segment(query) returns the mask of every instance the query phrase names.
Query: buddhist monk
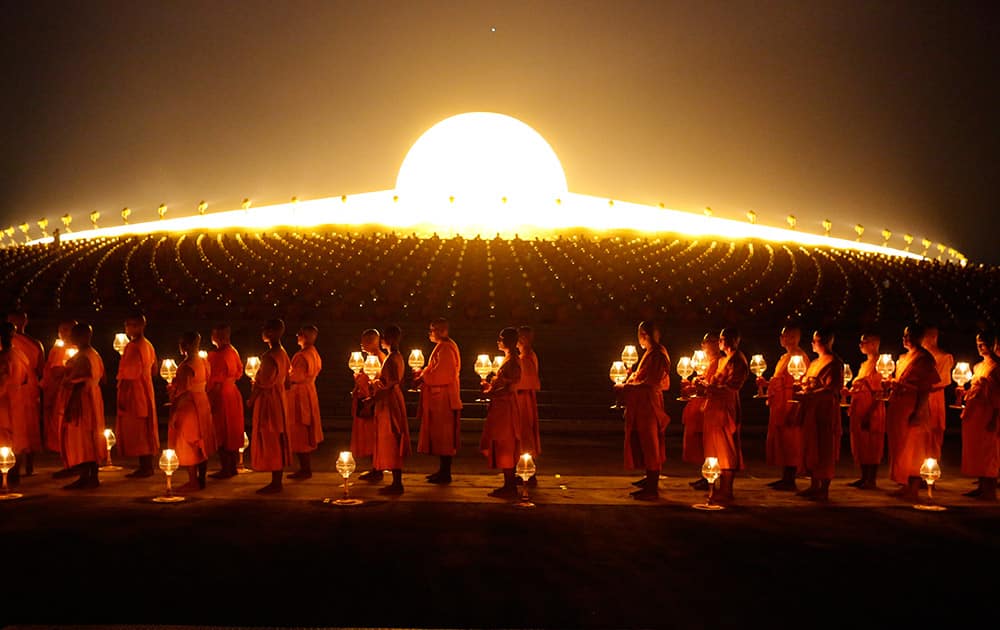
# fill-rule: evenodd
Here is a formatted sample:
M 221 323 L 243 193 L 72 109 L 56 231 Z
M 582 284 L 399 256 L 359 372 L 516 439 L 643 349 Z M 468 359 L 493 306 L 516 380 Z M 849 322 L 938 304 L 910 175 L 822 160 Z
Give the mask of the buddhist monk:
M 63 464 L 66 469 L 76 469 L 79 473 L 78 480 L 63 487 L 70 490 L 94 488 L 99 487 L 98 462 L 106 456 L 106 443 L 103 432 L 105 427 L 104 416 L 104 405 L 100 386 L 104 376 L 103 362 L 97 352 L 91 347 L 92 328 L 85 324 L 77 324 L 72 328 L 71 341 L 78 350 L 76 355 L 67 360 L 66 372 L 62 380 L 63 393 L 57 399 L 66 403 L 60 415 L 63 423 L 60 432 Z
M 892 495 L 907 501 L 917 501 L 920 483 L 919 470 L 926 458 L 933 456 L 932 419 L 928 397 L 933 387 L 939 380 L 933 356 L 922 347 L 923 329 L 915 324 L 904 329 L 903 341 L 905 347 L 910 348 L 904 362 L 904 368 L 890 384 L 891 391 L 886 414 L 887 429 L 890 439 L 890 458 L 891 478 L 904 486 Z
M 156 355 L 154 347 L 145 337 L 146 318 L 142 314 L 125 319 L 125 333 L 129 340 L 124 349 L 118 369 L 117 414 L 116 426 L 118 446 L 122 455 L 128 457 L 138 457 L 139 467 L 124 476 L 136 478 L 148 477 L 154 475 L 153 464 L 154 455 L 159 453 L 160 444 L 152 378 L 156 365 Z
M 371 385 L 372 380 L 362 369 L 354 377 L 355 385 L 352 391 L 352 419 L 351 450 L 355 458 L 364 457 L 374 457 L 375 439 L 375 419 Z M 380 365 L 384 365 L 387 355 L 382 348 L 380 332 L 376 329 L 367 329 L 361 335 L 361 349 L 365 354 L 377 356 Z M 359 479 L 372 482 L 380 482 L 383 478 L 383 471 L 376 467 L 373 458 L 371 470 L 359 475 Z
M 219 479 L 227 479 L 237 475 L 238 450 L 243 447 L 243 438 L 245 428 L 243 398 L 235 383 L 243 376 L 243 366 L 238 352 L 231 344 L 231 327 L 227 324 L 221 324 L 212 329 L 212 342 L 216 350 L 208 354 L 209 371 L 208 392 L 218 449 L 221 470 L 209 476 Z
M 540 389 L 539 365 L 537 355 L 533 349 L 534 335 L 533 329 L 528 326 L 519 326 L 518 331 L 518 344 L 519 358 L 521 365 L 521 377 L 517 386 L 517 399 L 519 412 L 521 444 L 520 453 L 530 453 L 535 460 L 541 453 L 537 393 Z M 526 481 L 529 487 L 537 487 L 537 476 L 533 475 Z M 522 482 L 518 477 L 517 481 Z
M 801 332 L 800 327 L 789 325 L 781 329 L 779 343 L 785 351 L 776 364 L 773 376 L 768 380 L 761 377 L 756 382 L 767 389 L 767 403 L 769 410 L 769 417 L 766 444 L 766 460 L 768 464 L 782 468 L 782 478 L 767 484 L 773 489 L 783 491 L 797 491 L 795 480 L 796 475 L 802 464 L 802 441 L 801 424 L 797 416 L 800 407 L 792 401 L 792 397 L 795 380 L 787 371 L 788 364 L 793 356 L 801 356 L 804 367 L 808 368 L 809 358 L 800 347 Z
M 741 417 L 739 393 L 749 374 L 749 367 L 745 356 L 738 350 L 740 339 L 739 331 L 727 327 L 720 332 L 719 344 L 723 357 L 719 363 L 718 370 L 705 389 L 706 399 L 703 406 L 703 424 L 705 457 L 716 457 L 721 469 L 720 490 L 712 499 L 724 503 L 732 502 L 734 498 L 733 487 L 735 472 L 744 468 L 741 444 Z
M 206 391 L 209 378 L 209 363 L 198 356 L 202 336 L 195 332 L 184 332 L 179 341 L 179 351 L 183 359 L 172 382 L 168 387 L 171 404 L 171 413 L 168 428 L 168 447 L 175 450 L 179 465 L 187 470 L 190 481 L 178 488 L 178 492 L 191 492 L 204 489 L 206 484 L 207 460 L 217 449 L 215 428 L 213 423 L 211 405 Z
M 460 444 L 460 414 L 462 407 L 460 396 L 459 374 L 461 363 L 458 345 L 449 337 L 449 325 L 447 319 L 439 318 L 431 322 L 428 335 L 430 340 L 436 344 L 429 357 L 427 367 L 414 372 L 414 383 L 420 387 L 419 413 L 421 424 L 417 452 L 440 456 L 439 470 L 426 478 L 431 483 L 450 483 L 452 460 Z
M 625 406 L 625 427 L 624 462 L 627 469 L 645 471 L 645 476 L 638 490 L 632 492 L 631 496 L 638 500 L 656 500 L 659 496 L 658 488 L 660 471 L 666 458 L 664 434 L 670 421 L 663 404 L 663 391 L 668 390 L 670 382 L 670 357 L 660 342 L 660 331 L 657 325 L 649 320 L 639 323 L 637 334 L 638 342 L 644 352 L 635 370 L 624 383 L 615 387 L 621 391 Z
M 842 431 L 840 403 L 840 393 L 843 386 L 843 361 L 833 352 L 834 334 L 828 328 L 815 331 L 812 340 L 812 349 L 818 356 L 810 365 L 801 383 L 796 389 L 794 398 L 801 406 L 800 415 L 802 426 L 803 452 L 803 467 L 811 477 L 810 487 L 796 494 L 810 500 L 825 501 L 829 500 L 829 487 L 833 477 L 839 454 Z
M 951 373 L 955 363 L 953 355 L 945 352 L 938 347 L 939 329 L 933 326 L 928 326 L 925 330 L 923 347 L 934 357 L 936 370 L 939 376 L 939 381 L 932 389 L 929 400 L 932 417 L 932 427 L 931 431 L 932 445 L 932 453 L 931 457 L 940 460 L 943 441 L 946 424 L 946 416 L 945 389 L 951 382 Z
M 26 312 L 18 311 L 8 315 L 7 321 L 15 327 L 15 333 L 13 337 L 13 344 L 28 360 L 26 379 L 19 391 L 21 410 L 20 418 L 27 440 L 27 449 L 24 453 L 25 476 L 33 475 L 34 455 L 43 451 L 41 427 L 41 391 L 40 382 L 43 376 L 46 356 L 41 342 L 25 334 L 28 318 Z M 20 459 L 15 470 L 19 475 Z
M 877 489 L 877 475 L 884 451 L 886 423 L 885 418 L 885 405 L 882 399 L 882 376 L 875 368 L 880 352 L 880 336 L 870 332 L 861 335 L 859 348 L 866 357 L 851 385 L 851 401 L 849 409 L 851 447 L 854 460 L 861 470 L 861 479 L 847 484 L 864 490 Z
M 290 479 L 308 479 L 312 477 L 310 455 L 324 439 L 320 415 L 319 404 L 315 381 L 322 368 L 322 362 L 315 345 L 318 334 L 317 327 L 310 325 L 301 327 L 297 333 L 297 343 L 300 349 L 292 358 L 289 376 L 288 403 L 288 431 L 290 448 L 299 461 L 299 470 L 289 475 Z
M 61 415 L 62 405 L 56 400 L 61 390 L 61 382 L 66 370 L 66 362 L 71 354 L 77 351 L 70 338 L 72 328 L 78 323 L 74 320 L 61 321 L 58 327 L 58 339 L 50 350 L 43 371 L 43 377 L 41 382 L 43 407 L 43 439 L 45 448 L 51 452 L 60 453 L 61 443 L 60 429 L 62 421 Z M 69 477 L 75 474 L 73 470 L 62 469 L 52 474 L 54 478 L 62 478 Z
M 997 367 L 1000 361 L 994 351 L 995 339 L 993 333 L 981 332 L 976 337 L 977 350 L 983 360 L 974 366 L 972 383 L 965 399 L 965 407 L 962 412 L 962 451 L 961 470 L 963 475 L 979 478 L 979 487 L 964 494 L 982 500 L 997 501 L 997 471 L 1000 467 L 1000 441 L 998 437 L 998 417 L 1000 413 L 1000 371 Z
M 516 498 L 518 493 L 515 481 L 515 466 L 520 454 L 520 423 L 517 399 L 517 388 L 521 375 L 521 367 L 517 345 L 518 333 L 514 327 L 501 329 L 497 343 L 498 349 L 504 352 L 504 361 L 491 382 L 482 381 L 481 385 L 483 392 L 490 395 L 490 402 L 480 443 L 480 451 L 488 458 L 490 468 L 502 470 L 504 482 L 502 486 L 490 492 L 489 496 L 500 498 Z
M 285 329 L 284 322 L 278 318 L 267 322 L 262 329 L 261 338 L 267 345 L 267 350 L 261 358 L 261 365 L 254 379 L 250 397 L 246 405 L 252 409 L 251 465 L 254 470 L 271 472 L 271 483 L 257 490 L 259 494 L 281 493 L 283 469 L 291 460 L 287 428 L 285 383 L 290 369 L 290 360 L 280 341 Z
M 708 332 L 704 336 L 700 346 L 709 361 L 705 372 L 694 381 L 681 380 L 681 394 L 686 397 L 695 397 L 685 404 L 682 414 L 683 433 L 682 452 L 682 460 L 687 463 L 696 464 L 700 468 L 705 460 L 703 441 L 703 422 L 702 409 L 704 401 L 697 396 L 698 381 L 703 385 L 711 381 L 717 371 L 720 355 L 718 332 Z M 708 490 L 709 484 L 700 474 L 697 479 L 688 484 L 697 490 Z
M 397 325 L 388 326 L 381 338 L 382 347 L 388 351 L 378 376 L 370 386 L 375 403 L 375 439 L 373 461 L 374 468 L 378 470 L 392 470 L 392 484 L 379 489 L 379 494 L 396 495 L 403 493 L 402 475 L 403 459 L 411 453 L 411 448 L 406 408 L 401 386 L 404 375 L 405 364 L 399 349 L 401 338 L 401 330 Z
M 16 333 L 14 325 L 5 321 L 0 327 L 0 347 L 3 351 L 0 355 L 0 385 L 2 401 L 0 405 L 3 409 L 0 414 L 0 445 L 9 446 L 17 457 L 16 465 L 8 472 L 8 481 L 10 485 L 20 484 L 20 459 L 30 452 L 29 436 L 25 421 L 26 417 L 22 392 L 27 380 L 30 363 L 28 358 L 14 344 L 13 340 Z

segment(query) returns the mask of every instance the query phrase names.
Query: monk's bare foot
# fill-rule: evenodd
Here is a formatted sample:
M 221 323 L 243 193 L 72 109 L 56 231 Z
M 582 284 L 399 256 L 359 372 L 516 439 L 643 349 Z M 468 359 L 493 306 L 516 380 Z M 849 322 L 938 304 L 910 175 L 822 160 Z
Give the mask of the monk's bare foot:
M 261 488 L 256 491 L 257 494 L 274 494 L 282 492 L 282 485 L 280 484 L 271 483 Z
M 963 493 L 963 496 L 974 498 L 978 498 L 982 495 L 982 491 L 979 487 L 970 491 Z
M 637 500 L 652 501 L 657 500 L 659 496 L 658 490 L 654 488 L 643 488 L 641 489 L 630 493 L 633 498 Z
M 125 477 L 130 478 L 144 478 L 153 476 L 154 472 L 150 469 L 146 469 L 140 468 L 126 474 Z
M 378 482 L 382 481 L 383 477 L 383 471 L 373 469 L 359 475 L 359 479 L 363 481 L 374 482 Z
M 865 480 L 861 479 L 848 483 L 847 485 L 851 487 L 860 488 L 865 484 Z
M 810 498 L 814 496 L 818 491 L 818 489 L 810 487 L 803 490 L 796 492 L 796 495 L 802 497 L 806 498 Z
M 391 484 L 379 489 L 377 494 L 384 495 L 400 495 L 404 493 L 404 488 L 402 484 Z
M 864 482 L 861 486 L 857 487 L 861 490 L 877 490 L 878 488 L 876 481 L 873 480 L 869 480 Z
M 451 483 L 453 477 L 449 474 L 436 473 L 427 478 L 427 482 L 434 484 L 446 484 Z
M 708 481 L 703 478 L 689 483 L 689 485 L 695 490 L 703 491 L 707 491 L 709 487 Z
M 778 491 L 797 491 L 797 486 L 794 481 L 783 481 L 772 486 L 772 489 Z
M 774 481 L 765 484 L 769 487 L 773 488 L 783 484 L 787 483 L 785 479 L 779 479 Z
M 503 486 L 488 493 L 488 496 L 496 498 L 510 499 L 519 497 L 516 487 L 512 486 Z
M 95 478 L 81 478 L 74 482 L 64 486 L 63 489 L 70 490 L 92 489 L 93 488 L 99 487 L 99 480 Z

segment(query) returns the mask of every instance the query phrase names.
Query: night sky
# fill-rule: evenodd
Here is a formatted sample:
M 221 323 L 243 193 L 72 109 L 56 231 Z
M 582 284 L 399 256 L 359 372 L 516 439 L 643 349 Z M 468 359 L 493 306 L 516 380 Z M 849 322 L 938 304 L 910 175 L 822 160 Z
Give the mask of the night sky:
M 741 218 L 753 208 L 763 222 L 782 226 L 787 213 L 798 215 L 800 228 L 820 232 L 819 220 L 829 217 L 843 236 L 859 221 L 872 241 L 887 226 L 899 247 L 903 231 L 944 241 L 978 262 L 1000 263 L 1000 248 L 995 248 L 998 205 L 1000 2 L 749 1 L 745 2 L 490 2 L 122 1 L 4 1 L 2 129 L 0 227 L 48 216 L 53 229 L 66 211 L 83 227 L 92 208 L 102 211 L 104 225 L 118 224 L 121 207 L 133 208 L 133 221 L 154 218 L 157 204 L 168 203 L 171 215 L 190 214 L 202 198 L 214 209 L 232 209 L 246 196 L 259 204 L 392 188 L 405 152 L 424 130 L 443 118 L 466 111 L 494 111 L 520 118 L 544 135 L 562 160 L 571 191 L 696 211 L 710 205 L 718 216 Z

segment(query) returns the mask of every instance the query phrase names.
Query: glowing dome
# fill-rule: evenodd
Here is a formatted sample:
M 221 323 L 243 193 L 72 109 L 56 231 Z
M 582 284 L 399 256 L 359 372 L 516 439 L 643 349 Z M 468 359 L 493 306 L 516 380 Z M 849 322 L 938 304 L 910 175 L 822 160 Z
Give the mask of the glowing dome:
M 472 112 L 453 116 L 436 124 L 425 132 L 410 149 L 399 170 L 396 183 L 396 192 L 402 199 L 441 202 L 453 197 L 462 201 L 493 202 L 505 197 L 514 200 L 552 200 L 565 194 L 568 189 L 565 175 L 558 157 L 543 137 L 528 125 L 514 118 L 496 113 Z

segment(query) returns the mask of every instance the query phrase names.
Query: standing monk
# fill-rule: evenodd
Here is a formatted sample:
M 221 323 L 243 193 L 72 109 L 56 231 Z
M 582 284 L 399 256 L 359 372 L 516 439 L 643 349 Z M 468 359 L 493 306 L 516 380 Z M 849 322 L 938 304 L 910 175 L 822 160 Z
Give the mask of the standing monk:
M 152 378 L 156 363 L 156 355 L 153 345 L 143 336 L 147 318 L 141 314 L 125 319 L 125 333 L 129 339 L 122 354 L 117 376 L 118 385 L 117 398 L 117 442 L 122 456 L 139 458 L 139 467 L 125 477 L 148 477 L 153 475 L 153 456 L 159 452 L 160 445 Z
M 518 340 L 517 344 L 521 366 L 521 376 L 517 386 L 517 398 L 520 424 L 521 453 L 530 453 L 535 459 L 541 453 L 538 408 L 537 403 L 537 393 L 540 389 L 539 365 L 537 355 L 533 349 L 534 333 L 530 326 L 519 326 L 518 331 Z M 527 481 L 528 486 L 533 487 L 537 486 L 537 475 L 532 475 Z
M 392 484 L 379 490 L 379 494 L 390 495 L 402 494 L 404 490 L 402 482 L 402 469 L 404 457 L 410 454 L 411 450 L 406 407 L 401 385 L 404 374 L 404 361 L 399 351 L 401 332 L 399 326 L 391 325 L 386 329 L 381 341 L 384 349 L 388 350 L 378 377 L 371 385 L 371 390 L 375 403 L 374 413 L 375 439 L 373 458 L 373 467 L 378 470 L 392 470 Z
M 932 422 L 931 436 L 932 442 L 932 457 L 940 460 L 943 441 L 946 424 L 946 408 L 944 391 L 951 381 L 951 373 L 955 363 L 953 355 L 945 352 L 938 347 L 939 329 L 933 326 L 928 326 L 925 331 L 923 347 L 934 357 L 936 370 L 939 376 L 939 382 L 932 388 L 929 400 Z
M 517 496 L 514 473 L 519 454 L 520 424 L 516 392 L 518 383 L 521 377 L 521 368 L 517 349 L 518 331 L 513 328 L 504 328 L 500 332 L 497 344 L 499 349 L 503 351 L 505 356 L 502 364 L 491 382 L 482 381 L 483 392 L 491 395 L 487 414 L 480 443 L 480 450 L 487 458 L 491 468 L 502 470 L 504 481 L 503 486 L 490 492 L 489 496 L 500 498 L 513 498 Z
M 904 486 L 892 495 L 908 501 L 917 501 L 920 482 L 919 470 L 926 458 L 933 456 L 932 423 L 929 401 L 930 392 L 939 379 L 933 357 L 922 345 L 923 329 L 915 324 L 904 329 L 903 344 L 909 349 L 903 371 L 891 383 L 891 392 L 886 415 L 890 441 L 890 456 L 891 478 Z
M 355 386 L 352 391 L 352 419 L 351 450 L 355 457 L 373 457 L 375 445 L 375 429 L 374 402 L 372 398 L 371 378 L 361 369 L 354 377 Z M 380 365 L 384 365 L 387 355 L 381 347 L 381 333 L 376 329 L 367 329 L 361 335 L 361 349 L 365 354 L 377 356 Z M 360 480 L 378 482 L 383 479 L 383 471 L 376 467 L 373 458 L 371 470 L 358 476 Z
M 683 433 L 682 452 L 682 458 L 684 462 L 699 465 L 699 470 L 705 459 L 703 441 L 703 420 L 702 407 L 704 401 L 697 397 L 685 404 L 682 414 Z M 718 332 L 708 332 L 704 336 L 700 347 L 708 359 L 708 365 L 705 371 L 699 378 L 707 383 L 712 379 L 717 371 L 720 357 Z M 696 394 L 697 385 L 694 381 L 681 380 L 681 394 L 686 397 Z M 688 484 L 697 490 L 708 490 L 709 483 L 700 475 L 695 481 Z
M 666 458 L 664 434 L 670 421 L 663 404 L 663 391 L 669 389 L 670 380 L 670 359 L 666 350 L 660 343 L 660 331 L 654 322 L 644 321 L 639 324 L 637 336 L 639 344 L 645 351 L 636 369 L 623 384 L 614 386 L 622 391 L 625 404 L 625 431 L 624 456 L 626 469 L 645 470 L 645 476 L 639 488 L 630 494 L 637 500 L 654 500 L 658 498 L 658 488 L 660 471 Z
M 253 409 L 251 444 L 251 465 L 254 470 L 271 472 L 272 478 L 270 484 L 256 491 L 261 494 L 281 493 L 283 468 L 291 459 L 287 429 L 285 384 L 290 368 L 290 360 L 280 341 L 286 327 L 281 319 L 267 321 L 262 330 L 262 340 L 268 345 L 268 350 L 261 358 L 261 365 L 254 379 L 251 394 L 246 404 Z
M 881 399 L 882 391 L 882 377 L 875 368 L 879 355 L 880 337 L 872 332 L 861 335 L 859 347 L 866 357 L 865 361 L 860 367 L 851 387 L 851 403 L 849 408 L 851 449 L 855 462 L 861 468 L 861 479 L 847 484 L 864 490 L 876 489 L 878 467 L 881 462 L 884 449 L 886 424 L 884 403 Z
M 436 344 L 430 355 L 427 367 L 414 373 L 414 382 L 420 386 L 419 414 L 421 423 L 417 452 L 440 456 L 439 470 L 426 478 L 430 483 L 450 483 L 452 459 L 460 445 L 460 414 L 462 407 L 460 396 L 459 374 L 461 362 L 458 346 L 449 336 L 449 325 L 447 319 L 439 318 L 431 322 L 429 329 L 429 339 Z
M 718 370 L 705 389 L 706 399 L 703 406 L 704 438 L 705 457 L 717 457 L 721 470 L 720 493 L 713 497 L 722 502 L 730 502 L 734 500 L 733 487 L 735 472 L 743 469 L 740 429 L 741 419 L 739 392 L 749 375 L 749 368 L 746 358 L 738 349 L 740 338 L 739 332 L 731 328 L 721 330 L 719 344 L 724 357 L 720 360 Z
M 23 425 L 23 414 L 20 391 L 26 378 L 28 361 L 25 356 L 13 346 L 14 326 L 6 322 L 0 325 L 0 446 L 8 446 L 18 456 L 27 451 L 28 444 Z M 20 482 L 16 467 L 10 470 L 8 480 L 13 486 Z
M 780 332 L 780 343 L 785 352 L 779 359 L 770 381 L 759 377 L 758 384 L 767 387 L 767 404 L 769 408 L 769 418 L 766 442 L 766 460 L 769 465 L 782 467 L 782 478 L 767 484 L 776 490 L 789 491 L 796 491 L 795 476 L 802 464 L 802 437 L 801 424 L 797 416 L 800 406 L 792 401 L 792 396 L 795 379 L 786 371 L 790 360 L 793 356 L 801 356 L 806 368 L 809 364 L 808 356 L 800 347 L 801 329 L 796 326 L 785 326 Z
M 73 347 L 70 337 L 73 326 L 78 323 L 74 320 L 61 321 L 58 328 L 58 339 L 50 350 L 43 371 L 43 376 L 41 380 L 43 408 L 43 430 L 44 446 L 49 451 L 59 453 L 60 445 L 59 428 L 61 421 L 57 413 L 56 397 L 61 388 L 61 381 L 66 369 L 65 363 L 69 357 L 68 350 Z
M 26 434 L 28 448 L 25 459 L 25 476 L 33 475 L 33 462 L 35 454 L 43 451 L 41 427 L 41 391 L 40 382 L 43 376 L 46 356 L 41 342 L 27 335 L 25 331 L 28 320 L 27 314 L 21 310 L 8 315 L 7 321 L 15 327 L 13 342 L 14 347 L 21 351 L 27 359 L 28 367 L 25 381 L 20 390 L 23 424 Z
M 310 325 L 301 327 L 297 334 L 297 340 L 300 350 L 292 357 L 289 375 L 290 386 L 288 392 L 288 426 L 290 449 L 297 456 L 300 466 L 298 471 L 289 475 L 290 479 L 307 479 L 312 477 L 310 454 L 323 440 L 323 430 L 321 422 L 318 398 L 315 381 L 322 368 L 322 362 L 319 354 L 315 347 L 315 342 L 318 335 L 317 327 Z
M 215 327 L 212 332 L 212 341 L 217 350 L 208 354 L 209 374 L 208 393 L 219 454 L 221 470 L 209 476 L 220 479 L 227 479 L 237 475 L 238 450 L 242 447 L 245 428 L 243 398 L 235 383 L 243 374 L 243 367 L 239 354 L 231 344 L 231 327 L 227 324 L 222 324 Z
M 813 334 L 812 346 L 818 357 L 810 366 L 795 397 L 801 405 L 800 415 L 803 428 L 803 467 L 811 475 L 811 484 L 809 488 L 796 494 L 812 500 L 826 501 L 839 454 L 842 431 L 840 403 L 840 393 L 843 386 L 843 362 L 832 350 L 834 339 L 833 331 L 819 330 Z
M 979 333 L 976 340 L 977 350 L 983 360 L 975 365 L 972 383 L 965 399 L 966 403 L 962 415 L 962 451 L 961 470 L 963 475 L 979 478 L 979 487 L 964 494 L 981 500 L 996 501 L 997 477 L 996 473 L 1000 466 L 1000 441 L 998 437 L 998 415 L 1000 411 L 1000 371 L 997 366 L 1000 361 L 994 351 L 995 340 L 992 333 Z
M 210 404 L 206 391 L 209 374 L 208 362 L 198 356 L 202 336 L 195 332 L 184 332 L 179 342 L 179 350 L 184 359 L 178 367 L 175 379 L 168 387 L 171 401 L 171 414 L 168 430 L 168 444 L 177 454 L 179 465 L 188 469 L 189 481 L 178 489 L 181 493 L 205 489 L 208 457 L 215 452 L 217 445 Z
M 91 347 L 92 328 L 85 324 L 77 324 L 72 328 L 71 341 L 78 349 L 78 353 L 67 361 L 66 372 L 62 380 L 63 392 L 58 399 L 66 402 L 61 414 L 63 424 L 60 431 L 63 463 L 65 468 L 79 470 L 79 480 L 63 487 L 70 490 L 99 487 L 98 462 L 106 456 L 106 442 L 103 434 L 104 426 L 104 406 L 100 385 L 104 377 L 104 365 L 98 353 Z

